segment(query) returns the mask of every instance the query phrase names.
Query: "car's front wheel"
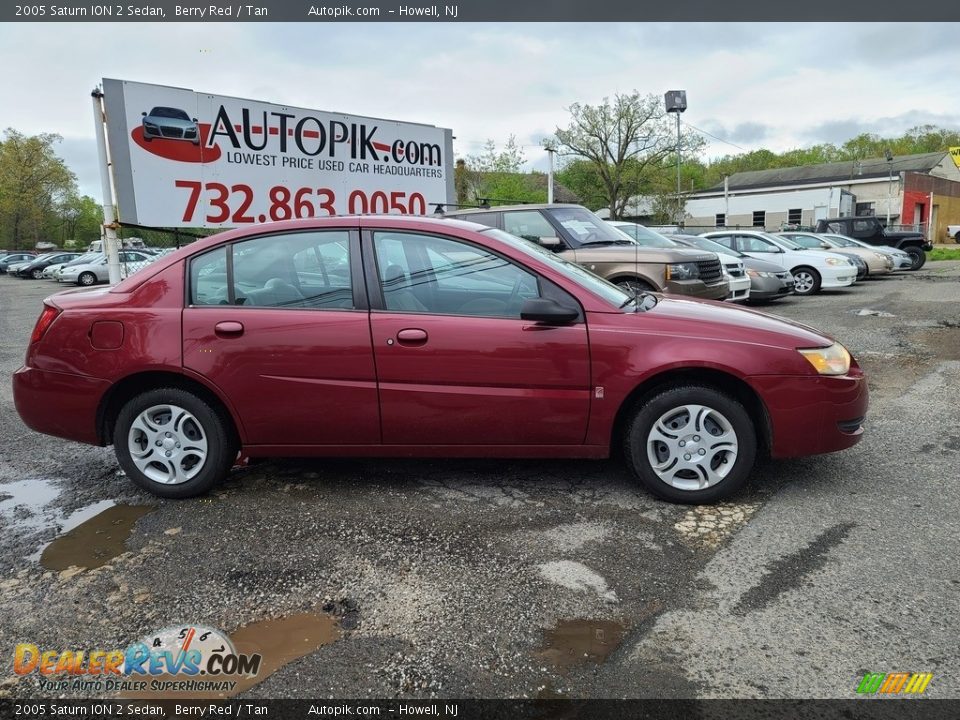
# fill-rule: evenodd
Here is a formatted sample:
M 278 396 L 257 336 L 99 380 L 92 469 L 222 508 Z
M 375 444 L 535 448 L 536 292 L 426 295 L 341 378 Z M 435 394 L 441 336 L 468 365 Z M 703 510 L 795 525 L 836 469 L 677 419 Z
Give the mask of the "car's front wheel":
M 795 294 L 802 295 L 811 295 L 816 293 L 820 290 L 821 284 L 821 279 L 820 275 L 816 270 L 806 267 L 795 268 L 791 271 L 794 277 L 794 288 Z
M 91 272 L 83 272 L 78 278 L 78 284 L 85 286 L 91 286 L 95 284 L 97 280 L 96 275 Z
M 205 401 L 184 390 L 175 388 L 162 388 L 146 392 L 131 399 L 123 407 L 117 417 L 113 438 L 116 455 L 122 469 L 137 485 L 158 496 L 168 498 L 185 498 L 204 494 L 225 477 L 236 455 L 236 448 L 223 417 Z
M 631 295 L 637 294 L 638 295 L 647 292 L 654 292 L 657 290 L 647 282 L 637 279 L 624 279 L 616 282 L 616 285 L 626 292 Z
M 904 249 L 911 256 L 912 264 L 910 270 L 917 270 L 923 267 L 927 259 L 926 254 L 922 248 L 917 246 L 909 246 Z
M 690 504 L 711 503 L 730 496 L 744 485 L 754 464 L 757 444 L 754 424 L 743 405 L 731 397 L 713 388 L 696 385 L 684 385 L 667 388 L 640 402 L 626 428 L 624 439 L 627 462 L 642 484 L 656 496 L 671 502 Z
M 31 273 L 32 278 L 37 280 L 42 279 L 43 269 L 34 269 Z

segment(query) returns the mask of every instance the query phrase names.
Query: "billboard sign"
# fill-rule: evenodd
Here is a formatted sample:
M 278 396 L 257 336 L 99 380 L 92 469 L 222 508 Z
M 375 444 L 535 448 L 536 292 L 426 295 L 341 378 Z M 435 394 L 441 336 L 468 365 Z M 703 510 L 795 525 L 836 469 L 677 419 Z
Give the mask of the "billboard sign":
M 422 215 L 453 199 L 452 131 L 434 126 L 298 108 L 150 84 L 103 79 L 108 136 L 121 222 L 148 226 L 225 228 L 278 220 L 357 213 L 398 213 Z

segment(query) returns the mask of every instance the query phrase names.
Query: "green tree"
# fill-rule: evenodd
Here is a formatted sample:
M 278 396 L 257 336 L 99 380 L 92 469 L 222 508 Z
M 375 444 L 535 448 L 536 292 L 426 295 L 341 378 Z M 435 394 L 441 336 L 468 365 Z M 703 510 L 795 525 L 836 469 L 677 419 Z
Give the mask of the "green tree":
M 93 241 L 100 238 L 100 232 L 103 221 L 102 207 L 91 196 L 79 196 L 71 192 L 60 205 L 59 211 L 60 219 L 60 227 L 59 238 L 61 246 L 86 247 Z
M 454 175 L 459 204 L 469 204 L 482 202 L 505 203 L 544 202 L 546 198 L 546 184 L 542 178 L 542 174 L 521 172 L 526 156 L 512 134 L 501 150 L 493 140 L 487 140 L 481 154 L 468 156 L 458 170 L 459 176 Z
M 573 192 L 580 198 L 583 205 L 594 211 L 607 205 L 607 198 L 601 177 L 594 164 L 587 160 L 579 158 L 567 158 L 555 173 L 555 180 Z
M 643 191 L 653 180 L 652 175 L 660 171 L 666 158 L 679 150 L 684 155 L 694 153 L 704 145 L 703 138 L 689 130 L 682 131 L 679 142 L 672 122 L 663 108 L 662 98 L 656 95 L 643 95 L 634 91 L 628 94 L 616 94 L 612 100 L 605 98 L 601 104 L 595 106 L 576 103 L 569 108 L 571 119 L 566 128 L 556 128 L 555 143 L 568 154 L 586 160 L 592 164 L 602 184 L 605 202 L 613 218 L 621 217 L 630 197 Z
M 54 239 L 61 220 L 59 212 L 63 203 L 74 190 L 76 183 L 75 176 L 55 153 L 53 146 L 62 139 L 59 135 L 46 133 L 29 137 L 9 127 L 4 133 L 4 138 L 0 143 L 0 243 L 15 248 L 34 245 L 39 241 Z

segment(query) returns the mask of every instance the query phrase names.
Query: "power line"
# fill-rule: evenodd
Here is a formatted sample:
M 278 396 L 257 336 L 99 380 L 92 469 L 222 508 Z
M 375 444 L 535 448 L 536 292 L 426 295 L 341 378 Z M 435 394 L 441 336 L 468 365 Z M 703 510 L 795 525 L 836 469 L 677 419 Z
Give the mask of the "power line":
M 706 131 L 696 127 L 688 123 L 683 123 L 688 127 L 702 134 L 712 138 L 726 144 L 736 148 L 744 152 L 749 152 L 745 148 L 728 141 L 722 138 L 716 136 Z

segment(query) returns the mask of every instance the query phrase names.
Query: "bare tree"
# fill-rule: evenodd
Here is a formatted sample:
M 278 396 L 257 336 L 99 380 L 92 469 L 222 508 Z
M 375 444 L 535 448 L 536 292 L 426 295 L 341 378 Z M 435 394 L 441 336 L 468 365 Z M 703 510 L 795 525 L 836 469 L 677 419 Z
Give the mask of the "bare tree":
M 672 119 L 667 117 L 661 97 L 654 95 L 642 96 L 637 90 L 629 94 L 616 94 L 612 101 L 606 97 L 601 104 L 594 106 L 577 103 L 570 107 L 571 121 L 567 128 L 556 128 L 556 142 L 566 154 L 581 157 L 593 164 L 601 181 L 612 219 L 621 217 L 631 195 L 638 194 L 650 183 L 653 174 L 662 172 L 663 162 L 667 156 L 677 151 L 677 138 Z M 691 153 L 704 145 L 699 135 L 688 131 L 681 132 L 680 152 Z

